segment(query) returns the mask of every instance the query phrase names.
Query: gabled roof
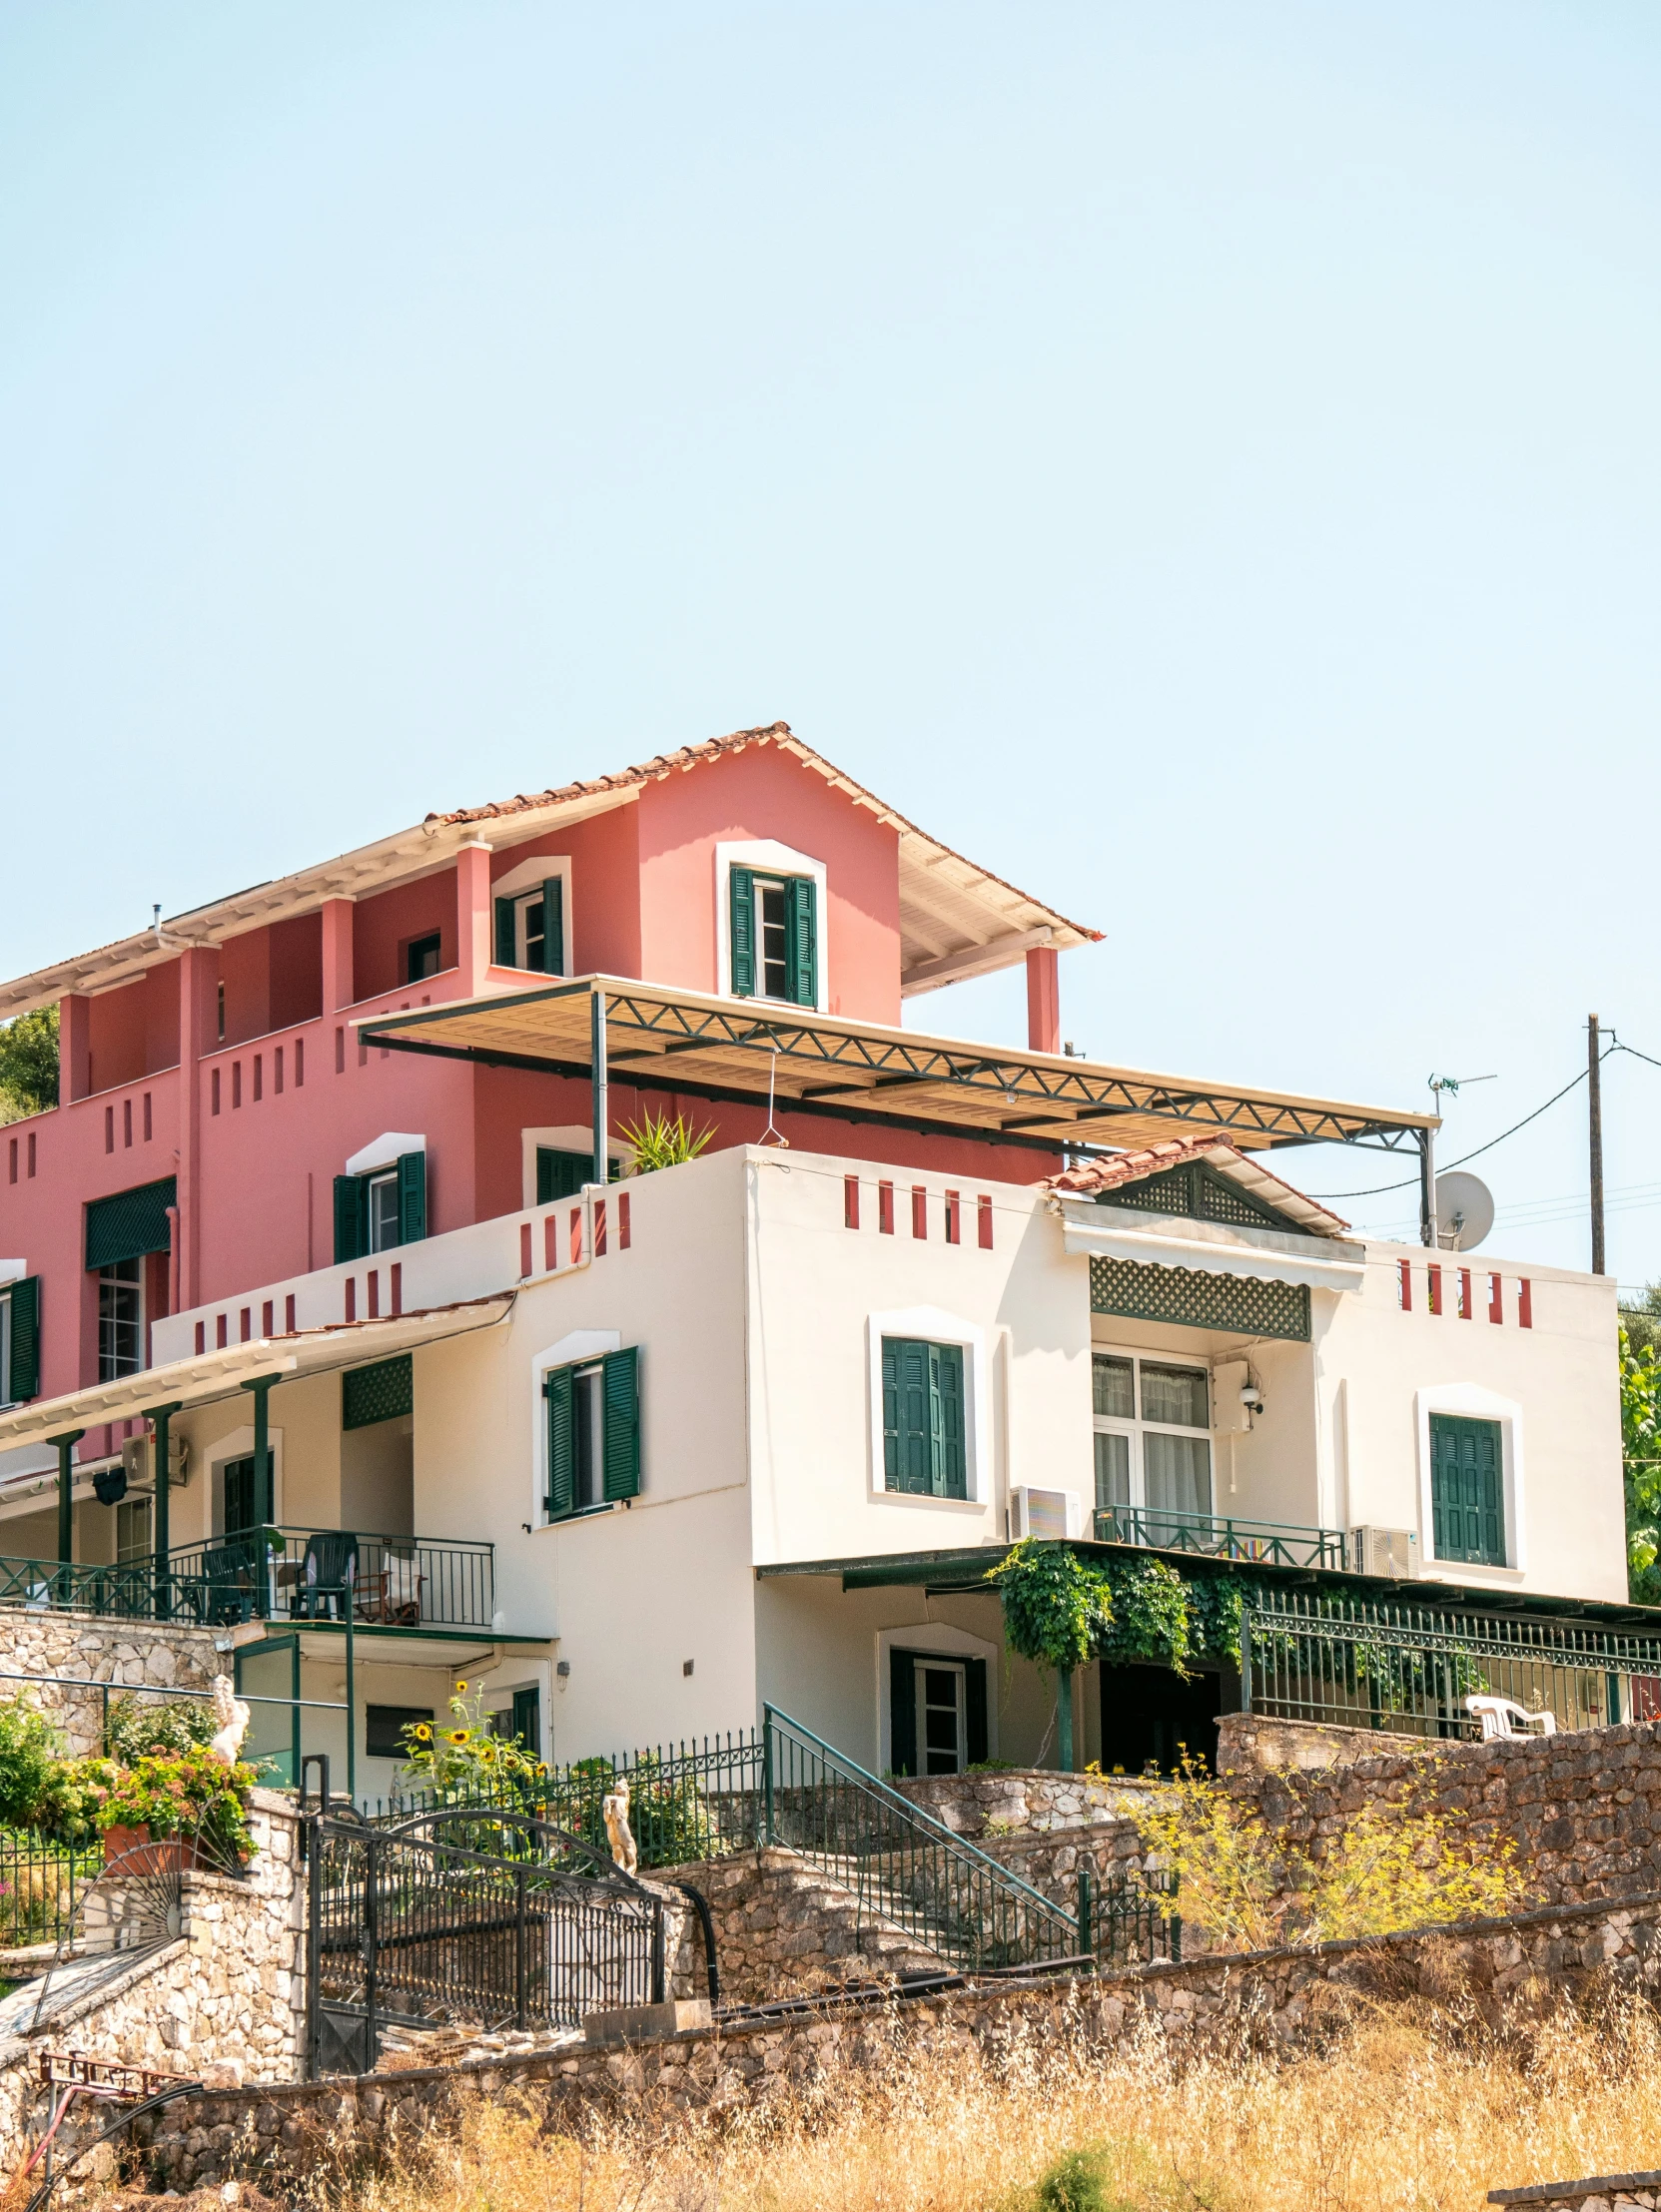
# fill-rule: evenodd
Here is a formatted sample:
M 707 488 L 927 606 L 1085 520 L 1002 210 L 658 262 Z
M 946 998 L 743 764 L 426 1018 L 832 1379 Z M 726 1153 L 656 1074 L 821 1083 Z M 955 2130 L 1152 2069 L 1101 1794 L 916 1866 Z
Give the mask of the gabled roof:
M 637 799 L 644 786 L 756 746 L 776 745 L 899 834 L 902 990 L 907 996 L 1012 965 L 1038 944 L 1066 948 L 1098 940 L 1101 933 L 1071 921 L 925 834 L 793 735 L 786 722 L 697 743 L 611 774 L 481 806 L 427 815 L 419 825 L 286 877 L 251 887 L 103 947 L 0 985 L 0 1020 L 52 1003 L 67 993 L 97 993 L 124 985 L 190 946 L 214 946 L 249 930 L 315 910 L 330 897 L 371 895 L 452 865 L 458 850 L 499 824 L 504 834 L 491 842 L 515 845 Z
M 1350 1224 L 1230 1144 L 1198 1136 L 1157 1143 L 1144 1149 L 1092 1160 L 1050 1179 L 1042 1186 L 1061 1196 L 1090 1197 L 1120 1191 L 1142 1179 L 1200 1161 L 1309 1234 L 1341 1238 Z

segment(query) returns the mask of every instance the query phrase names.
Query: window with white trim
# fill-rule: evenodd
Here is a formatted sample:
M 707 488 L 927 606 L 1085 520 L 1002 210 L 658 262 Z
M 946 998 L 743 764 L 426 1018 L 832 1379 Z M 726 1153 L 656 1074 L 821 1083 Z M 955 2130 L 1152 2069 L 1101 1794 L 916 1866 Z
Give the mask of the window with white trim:
M 1186 1522 L 1211 1517 L 1213 1493 L 1209 1370 L 1177 1361 L 1098 1351 L 1093 1356 L 1093 1414 L 1097 1511 L 1141 1515 L 1147 1532 L 1144 1540 L 1156 1543 Z
M 734 864 L 728 870 L 731 989 L 734 997 L 755 997 L 813 1008 L 818 1003 L 818 887 L 812 877 L 764 872 Z
M 136 1257 L 112 1262 L 99 1271 L 99 1381 L 111 1381 L 144 1369 L 144 1259 Z

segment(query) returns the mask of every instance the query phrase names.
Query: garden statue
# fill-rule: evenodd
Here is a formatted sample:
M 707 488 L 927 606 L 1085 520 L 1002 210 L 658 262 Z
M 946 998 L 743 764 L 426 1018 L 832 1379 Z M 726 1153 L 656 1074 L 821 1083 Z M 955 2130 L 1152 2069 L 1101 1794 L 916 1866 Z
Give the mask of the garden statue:
M 625 1777 L 617 1777 L 612 1792 L 602 1800 L 602 1813 L 614 1862 L 631 1876 L 637 1871 L 637 1847 L 628 1821 L 630 1788 Z
M 238 1763 L 242 1745 L 252 1718 L 249 1705 L 235 1698 L 231 1679 L 222 1674 L 213 1678 L 212 1689 L 215 1717 L 220 1725 L 210 1741 L 210 1752 L 228 1768 L 234 1768 Z

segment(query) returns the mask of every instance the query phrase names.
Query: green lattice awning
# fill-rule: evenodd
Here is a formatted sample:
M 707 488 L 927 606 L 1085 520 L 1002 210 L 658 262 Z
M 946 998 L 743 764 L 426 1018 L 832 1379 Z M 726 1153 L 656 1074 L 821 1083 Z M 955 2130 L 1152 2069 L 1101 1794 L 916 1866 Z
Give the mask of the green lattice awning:
M 169 1209 L 176 1205 L 176 1177 L 168 1176 L 87 1204 L 85 1266 L 95 1270 L 170 1247 Z
M 1099 1313 L 1305 1342 L 1310 1338 L 1310 1291 L 1305 1285 L 1233 1274 L 1221 1274 L 1094 1256 L 1089 1261 L 1092 1310 Z
M 349 1430 L 413 1414 L 413 1357 L 409 1353 L 368 1366 L 346 1370 L 342 1378 L 342 1430 Z

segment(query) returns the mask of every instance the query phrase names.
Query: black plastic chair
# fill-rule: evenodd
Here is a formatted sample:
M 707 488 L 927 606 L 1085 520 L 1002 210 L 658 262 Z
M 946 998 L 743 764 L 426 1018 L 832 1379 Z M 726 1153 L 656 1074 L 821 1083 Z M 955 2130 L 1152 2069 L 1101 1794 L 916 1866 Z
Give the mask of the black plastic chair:
M 345 1621 L 347 1607 L 354 1598 L 358 1573 L 359 1549 L 357 1536 L 349 1532 L 327 1531 L 314 1533 L 307 1542 L 301 1578 L 295 1590 L 291 1608 L 291 1617 L 321 1620 Z

